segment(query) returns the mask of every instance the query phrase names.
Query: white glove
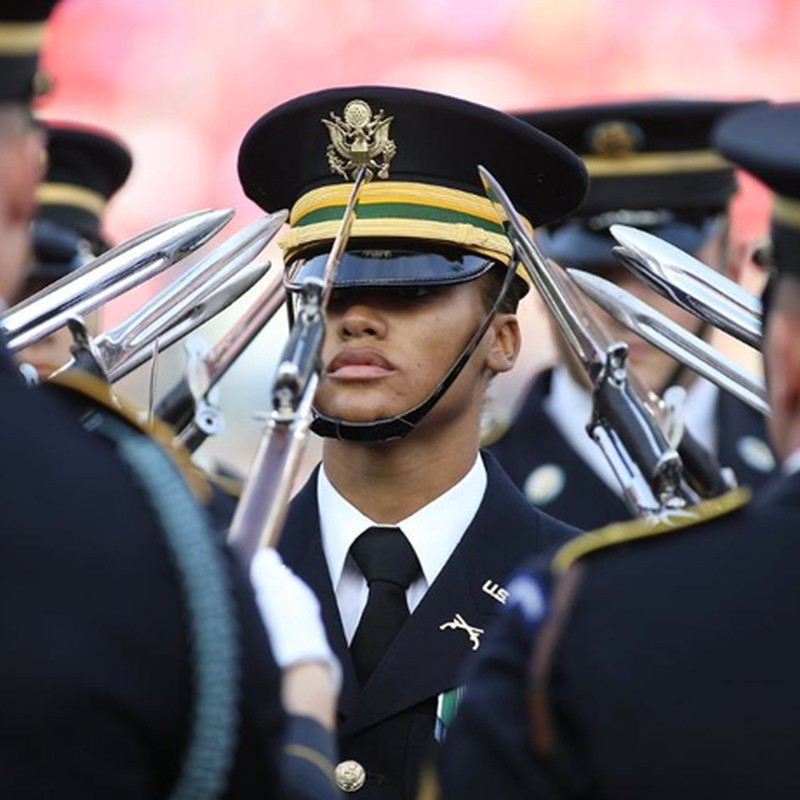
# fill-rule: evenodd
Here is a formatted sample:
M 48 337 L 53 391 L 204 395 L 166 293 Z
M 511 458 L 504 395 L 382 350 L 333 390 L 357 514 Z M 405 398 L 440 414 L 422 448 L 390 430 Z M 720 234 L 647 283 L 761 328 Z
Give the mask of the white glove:
M 321 662 L 329 667 L 337 695 L 341 687 L 342 673 L 340 664 L 330 647 L 321 617 L 319 602 L 310 588 L 287 567 L 283 563 L 278 553 L 273 548 L 261 548 L 251 563 L 250 576 L 263 622 L 268 632 L 276 662 L 282 670 L 304 662 Z

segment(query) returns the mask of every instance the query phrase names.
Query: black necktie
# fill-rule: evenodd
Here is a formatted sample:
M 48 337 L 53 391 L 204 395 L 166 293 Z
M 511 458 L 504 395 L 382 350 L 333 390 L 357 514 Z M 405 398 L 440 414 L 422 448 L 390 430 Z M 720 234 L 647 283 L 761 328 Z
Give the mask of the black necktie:
M 361 534 L 351 546 L 350 552 L 367 580 L 369 591 L 368 600 L 351 644 L 350 650 L 359 681 L 363 685 L 374 670 L 387 648 L 409 616 L 405 592 L 421 571 L 420 564 L 412 547 L 400 529 L 387 527 L 372 527 Z

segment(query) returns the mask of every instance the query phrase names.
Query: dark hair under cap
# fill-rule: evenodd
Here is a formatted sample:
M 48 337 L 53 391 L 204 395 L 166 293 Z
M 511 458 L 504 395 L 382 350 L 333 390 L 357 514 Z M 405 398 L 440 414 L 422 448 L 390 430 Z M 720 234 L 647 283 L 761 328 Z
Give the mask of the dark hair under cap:
M 522 215 L 535 226 L 552 222 L 574 211 L 585 195 L 588 180 L 581 161 L 563 145 L 505 113 L 448 96 L 412 89 L 372 86 L 323 90 L 291 100 L 262 116 L 247 132 L 239 152 L 239 175 L 246 194 L 265 210 L 291 208 L 291 232 L 283 244 L 287 260 L 332 240 L 355 172 L 352 160 L 365 155 L 371 160 L 372 179 L 362 193 L 350 241 L 410 240 L 476 253 L 508 264 L 512 252 L 501 225 L 484 192 L 476 167 L 481 163 L 497 177 Z
M 26 104 L 42 89 L 41 75 L 38 71 L 38 61 L 44 33 L 44 24 L 59 0 L 0 0 L 0 103 L 14 102 Z
M 607 229 L 616 222 L 644 228 L 684 250 L 695 251 L 702 245 L 712 228 L 710 221 L 725 208 L 736 187 L 733 167 L 711 149 L 711 129 L 720 118 L 735 110 L 756 105 L 762 101 L 726 101 L 691 99 L 655 99 L 579 106 L 520 113 L 519 118 L 553 136 L 583 157 L 591 177 L 588 196 L 575 218 L 548 231 L 542 238 L 542 246 L 550 257 L 565 262 L 599 266 L 612 262 L 611 249 L 614 243 Z
M 790 272 L 800 275 L 800 103 L 765 106 L 741 111 L 723 120 L 714 130 L 713 139 L 716 147 L 732 162 L 750 173 L 769 187 L 775 194 L 771 223 L 771 262 L 781 272 Z
M 38 209 L 34 229 L 35 261 L 29 277 L 60 277 L 80 265 L 76 249 L 80 244 L 89 245 L 93 253 L 97 254 L 108 247 L 102 232 L 102 218 L 107 202 L 126 181 L 132 168 L 131 154 L 124 144 L 108 133 L 85 127 L 60 123 L 47 123 L 45 127 L 48 135 L 48 164 L 46 176 L 37 191 Z

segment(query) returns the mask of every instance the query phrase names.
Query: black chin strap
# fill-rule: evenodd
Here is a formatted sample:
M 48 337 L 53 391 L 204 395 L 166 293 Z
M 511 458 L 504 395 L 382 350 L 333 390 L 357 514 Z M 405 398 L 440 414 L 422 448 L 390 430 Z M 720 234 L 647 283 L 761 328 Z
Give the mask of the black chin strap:
M 515 261 L 510 264 L 500 289 L 491 309 L 466 346 L 434 390 L 422 403 L 400 415 L 376 420 L 365 423 L 353 423 L 323 415 L 314 409 L 315 416 L 310 429 L 319 436 L 363 443 L 391 441 L 402 438 L 409 434 L 434 406 L 462 371 L 494 319 L 515 277 L 516 265 Z

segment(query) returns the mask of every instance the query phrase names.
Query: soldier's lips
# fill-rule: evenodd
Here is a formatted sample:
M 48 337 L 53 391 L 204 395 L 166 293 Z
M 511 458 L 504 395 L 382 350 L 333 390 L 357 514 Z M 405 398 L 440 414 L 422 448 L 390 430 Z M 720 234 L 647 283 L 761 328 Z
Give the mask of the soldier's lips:
M 364 380 L 384 377 L 396 371 L 394 365 L 390 362 L 379 352 L 370 348 L 357 348 L 343 351 L 335 356 L 330 362 L 326 370 L 326 376 L 342 380 Z

